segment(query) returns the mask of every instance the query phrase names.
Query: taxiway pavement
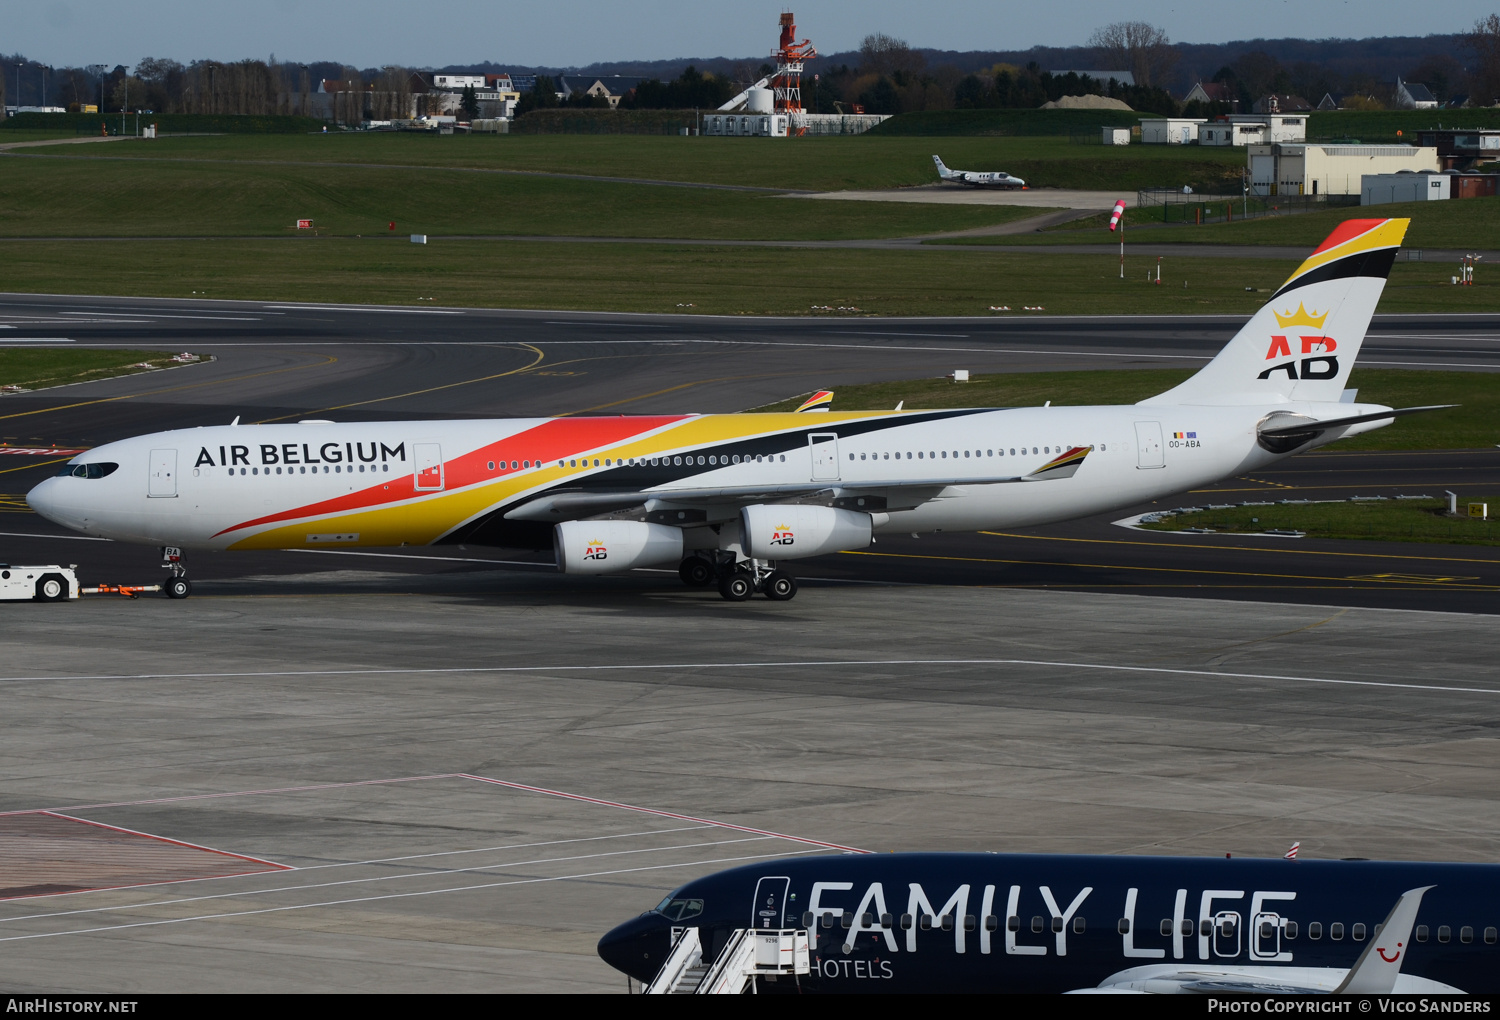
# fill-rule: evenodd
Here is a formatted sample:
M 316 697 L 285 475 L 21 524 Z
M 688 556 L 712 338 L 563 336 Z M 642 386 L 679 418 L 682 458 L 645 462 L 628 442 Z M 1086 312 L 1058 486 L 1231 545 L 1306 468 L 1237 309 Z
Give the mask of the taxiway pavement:
M 11 991 L 625 991 L 625 982 L 592 954 L 596 937 L 692 877 L 731 865 L 843 848 L 1274 855 L 1300 840 L 1303 855 L 1492 861 L 1500 847 L 1495 768 L 1500 689 L 1494 622 L 1485 616 L 1076 593 L 856 586 L 787 603 L 729 604 L 677 586 L 488 571 L 459 578 L 365 574 L 357 591 L 317 572 L 187 599 L 7 605 L 0 643 L 7 738 L 0 764 L 0 979 Z
M 598 579 L 562 578 L 535 552 L 471 548 L 226 554 L 190 558 L 193 598 L 5 604 L 0 639 L 0 689 L 7 731 L 0 764 L 0 981 L 21 991 L 626 991 L 626 983 L 592 953 L 598 935 L 688 879 L 732 864 L 847 848 L 1278 855 L 1298 839 L 1304 855 L 1492 861 L 1500 850 L 1495 767 L 1500 720 L 1499 553 L 1474 547 L 1165 535 L 1115 527 L 1112 516 L 1008 534 L 884 539 L 867 551 L 809 561 L 795 602 L 730 604 L 658 570 Z M 745 320 L 10 297 L 0 302 L 0 342 L 104 344 L 212 353 L 211 364 L 0 399 L 0 436 L 12 444 L 92 445 L 146 430 L 243 421 L 743 409 L 824 385 L 975 371 L 1202 364 L 1238 326 L 1234 320 Z M 1318 453 L 1182 502 L 1419 492 L 1500 485 L 1500 450 L 1410 454 Z M 155 551 L 68 536 L 26 511 L 18 496 L 63 458 L 0 456 L 0 548 L 10 561 L 78 562 L 86 581 L 156 580 Z M 1361 362 L 1494 371 L 1500 317 L 1379 319 Z

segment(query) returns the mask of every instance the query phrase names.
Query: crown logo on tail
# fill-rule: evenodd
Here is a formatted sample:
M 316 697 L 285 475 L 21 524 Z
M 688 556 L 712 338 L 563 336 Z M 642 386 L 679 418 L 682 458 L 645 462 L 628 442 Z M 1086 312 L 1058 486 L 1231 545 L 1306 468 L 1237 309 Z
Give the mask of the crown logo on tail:
M 1325 312 L 1320 315 L 1306 310 L 1304 305 L 1300 302 L 1296 312 L 1289 312 L 1284 315 L 1273 310 L 1273 314 L 1279 326 L 1283 328 L 1294 326 L 1308 326 L 1315 329 L 1321 329 L 1330 312 Z

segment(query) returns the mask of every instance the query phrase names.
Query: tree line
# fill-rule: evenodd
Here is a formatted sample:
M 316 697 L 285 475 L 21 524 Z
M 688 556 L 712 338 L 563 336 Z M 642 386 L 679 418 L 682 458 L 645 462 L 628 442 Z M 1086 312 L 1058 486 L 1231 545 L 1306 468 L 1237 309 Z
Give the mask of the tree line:
M 1104 26 L 1094 32 L 1085 51 L 1093 65 L 1075 70 L 1130 71 L 1134 85 L 1078 74 L 1054 74 L 1035 60 L 1019 63 L 1000 61 L 979 70 L 962 70 L 954 61 L 933 61 L 903 40 L 879 33 L 870 34 L 850 59 L 813 61 L 801 81 L 805 109 L 823 113 L 851 112 L 856 107 L 883 114 L 952 109 L 1029 108 L 1066 96 L 1095 94 L 1120 99 L 1141 112 L 1210 115 L 1228 111 L 1214 106 L 1183 106 L 1163 86 L 1183 77 L 1182 54 L 1193 48 L 1171 43 L 1163 29 L 1133 20 Z M 163 113 L 254 114 L 312 114 L 311 96 L 325 79 L 341 82 L 331 103 L 339 120 L 400 117 L 427 86 L 408 69 L 396 66 L 361 70 L 334 62 L 290 63 L 275 60 L 197 61 L 185 65 L 169 58 L 146 57 L 134 66 L 46 67 L 18 55 L 0 55 L 0 96 L 12 105 L 100 106 L 102 111 L 147 110 Z M 1345 107 L 1379 108 L 1392 104 L 1395 73 L 1334 67 L 1330 61 L 1298 60 L 1283 62 L 1263 48 L 1249 50 L 1220 67 L 1208 80 L 1227 84 L 1243 110 L 1268 93 L 1300 95 L 1315 106 L 1325 93 L 1343 97 Z M 1442 103 L 1463 96 L 1482 107 L 1500 102 L 1500 14 L 1490 14 L 1458 37 L 1458 46 L 1430 53 L 1398 70 L 1406 81 L 1425 84 Z M 770 64 L 739 64 L 715 72 L 690 65 L 672 80 L 646 80 L 618 103 L 625 109 L 713 109 L 773 70 Z M 559 98 L 554 77 L 539 73 L 536 88 L 522 95 L 517 112 L 556 107 L 607 107 L 606 98 L 575 94 Z

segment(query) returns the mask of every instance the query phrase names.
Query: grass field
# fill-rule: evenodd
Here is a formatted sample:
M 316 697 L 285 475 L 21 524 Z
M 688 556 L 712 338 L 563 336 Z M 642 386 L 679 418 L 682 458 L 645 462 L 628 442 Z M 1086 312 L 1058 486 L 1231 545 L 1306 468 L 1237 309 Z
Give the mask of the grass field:
M 835 391 L 834 411 L 890 409 L 903 400 L 907 408 L 924 408 L 1035 406 L 1050 400 L 1054 405 L 1131 404 L 1171 388 L 1193 373 L 1187 369 L 1022 373 L 976 376 L 967 385 L 940 378 L 845 386 L 832 377 L 822 385 Z M 1463 449 L 1500 445 L 1500 378 L 1492 374 L 1355 368 L 1350 385 L 1359 389 L 1359 400 L 1395 407 L 1456 404 L 1460 407 L 1402 418 L 1387 427 L 1337 442 L 1333 448 L 1343 450 Z M 795 410 L 804 394 L 759 410 L 776 411 Z
M 1009 170 L 1039 187 L 1092 188 L 1192 187 L 1211 190 L 1226 179 L 1238 183 L 1244 151 L 1174 146 L 1107 147 L 1070 144 L 1067 137 L 965 137 L 943 138 L 861 136 L 788 139 L 605 135 L 442 135 L 414 133 L 345 133 L 322 135 L 183 137 L 113 143 L 106 147 L 110 157 L 141 159 L 331 162 L 479 168 L 640 178 L 806 190 L 839 190 L 903 187 L 938 182 L 931 156 L 938 153 L 949 166 L 973 170 Z M 77 157 L 77 149 L 26 149 Z
M 1167 259 L 1162 286 L 1147 285 L 1142 278 L 1155 259 L 1128 260 L 1129 280 L 1119 280 L 1116 255 L 1007 254 L 972 251 L 771 249 L 644 243 L 453 240 L 413 245 L 402 239 L 308 238 L 283 240 L 153 240 L 11 241 L 4 250 L 4 289 L 23 292 L 411 304 L 430 301 L 445 305 L 741 315 L 1026 315 L 1023 306 L 1040 306 L 1048 314 L 1252 314 L 1297 265 L 1270 259 Z M 1426 263 L 1397 263 L 1380 306 L 1383 312 L 1500 310 L 1500 287 L 1454 288 L 1447 284 L 1449 267 Z M 814 306 L 853 309 L 842 313 L 815 312 Z M 1010 306 L 1009 313 L 991 312 L 991 306 Z
M 737 139 L 666 136 L 457 136 L 354 134 L 202 137 L 23 150 L 50 156 L 0 155 L 0 238 L 88 238 L 73 242 L 34 240 L 5 246 L 3 288 L 22 291 L 356 301 L 662 312 L 801 315 L 826 305 L 872 315 L 985 315 L 995 306 L 1039 306 L 1051 314 L 1251 313 L 1295 266 L 1270 259 L 1166 259 L 1161 287 L 1143 285 L 1154 258 L 1131 258 L 1122 282 L 1113 256 L 1025 255 L 968 251 L 758 250 L 649 244 L 451 241 L 412 247 L 407 234 L 818 242 L 922 236 L 1000 224 L 1046 211 L 1012 207 L 863 202 L 810 202 L 769 193 L 669 187 L 521 174 L 478 174 L 465 169 L 498 167 L 794 186 L 866 186 L 931 180 L 930 143 L 920 138 Z M 1051 167 L 1097 185 L 1104 164 L 1158 183 L 1163 173 L 1186 173 L 1207 154 L 1237 167 L 1233 152 L 1162 146 L 1115 149 L 1030 138 L 956 138 L 952 164 L 996 167 L 1003 152 L 1030 152 Z M 1482 266 L 1476 288 L 1452 288 L 1450 264 L 1398 263 L 1380 308 L 1386 312 L 1500 310 L 1500 290 L 1489 286 Z M 1349 210 L 1219 227 L 1135 227 L 1130 238 L 1314 246 Z M 1413 208 L 1412 246 L 1434 245 L 1485 232 L 1500 215 L 1500 198 Z M 1008 235 L 1003 244 L 1094 239 L 1086 232 Z M 316 231 L 297 232 L 294 222 L 312 218 Z
M 1141 525 L 1151 530 L 1178 531 L 1196 528 L 1226 533 L 1254 534 L 1273 530 L 1304 532 L 1308 537 L 1496 546 L 1500 544 L 1500 520 L 1448 516 L 1442 499 L 1398 500 L 1243 506 L 1176 515 Z M 1500 513 L 1500 493 L 1459 493 L 1461 514 L 1470 502 L 1488 503 L 1492 514 Z
M 321 235 L 498 234 L 735 239 L 839 239 L 898 237 L 967 229 L 1036 215 L 1044 210 L 992 206 L 803 202 L 773 194 L 421 169 L 267 165 L 262 163 L 169 163 L 115 159 L 13 157 L 0 162 L 0 236 L 291 236 L 297 219 L 312 219 Z
M 849 315 L 988 315 L 990 307 L 1039 305 L 1052 314 L 1166 314 L 1220 312 L 1250 315 L 1293 266 L 1266 259 L 1209 259 L 1173 266 L 1172 287 L 1118 280 L 1115 256 L 1016 255 L 946 251 L 775 249 L 636 243 L 442 241 L 415 246 L 403 239 L 306 238 L 301 240 L 69 241 L 11 241 L 4 248 L 4 289 L 36 292 L 323 301 L 408 305 L 431 301 L 439 305 L 753 315 L 810 315 L 814 306 L 855 308 Z M 1463 288 L 1471 296 L 1489 296 L 1482 288 Z
M 1413 220 L 1402 246 L 1408 249 L 1438 248 L 1482 250 L 1500 246 L 1500 197 L 1474 199 L 1391 204 L 1374 207 L 1348 207 L 1211 225 L 1161 224 L 1159 209 L 1127 210 L 1127 244 L 1193 244 L 1316 247 L 1342 220 L 1401 217 Z M 1107 232 L 1108 213 L 1077 220 L 1043 232 L 1000 238 L 957 238 L 928 242 L 934 244 L 1013 244 L 1112 243 L 1116 239 Z
M 156 370 L 172 366 L 173 352 L 109 349 L 29 348 L 0 348 L 0 388 L 32 390 Z

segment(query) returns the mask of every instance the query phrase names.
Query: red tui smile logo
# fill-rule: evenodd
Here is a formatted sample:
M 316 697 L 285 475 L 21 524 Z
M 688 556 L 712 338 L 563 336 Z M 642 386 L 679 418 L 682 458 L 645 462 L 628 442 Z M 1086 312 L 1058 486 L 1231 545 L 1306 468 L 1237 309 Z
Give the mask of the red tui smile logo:
M 1383 947 L 1377 947 L 1377 951 L 1383 961 L 1389 963 L 1393 963 L 1400 959 L 1401 953 L 1401 948 L 1402 944 L 1398 942 L 1396 951 L 1393 956 L 1387 956 Z

